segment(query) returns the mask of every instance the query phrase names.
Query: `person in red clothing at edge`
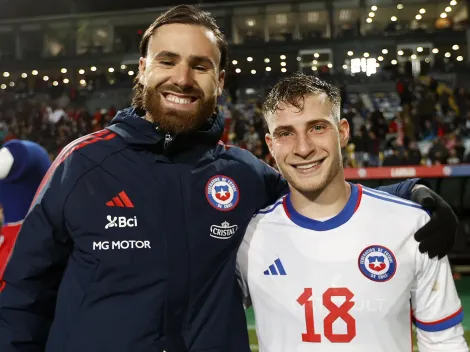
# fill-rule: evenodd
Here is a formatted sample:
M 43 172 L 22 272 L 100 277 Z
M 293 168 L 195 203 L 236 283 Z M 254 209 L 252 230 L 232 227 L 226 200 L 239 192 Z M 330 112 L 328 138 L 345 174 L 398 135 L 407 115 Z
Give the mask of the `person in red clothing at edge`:
M 35 142 L 14 139 L 6 142 L 0 150 L 0 201 L 3 211 L 3 222 L 0 234 L 0 278 L 3 273 L 6 264 L 21 227 L 21 225 L 27 213 L 37 189 L 51 164 L 47 151 Z M 4 283 L 0 281 L 0 289 Z
M 65 149 L 54 164 L 39 191 L 23 224 L 2 279 L 6 282 L 0 294 L 0 352 L 7 352 L 164 352 L 250 352 L 241 288 L 237 284 L 236 267 L 237 252 L 249 221 L 256 212 L 288 192 L 287 183 L 279 174 L 248 151 L 223 145 L 220 141 L 224 127 L 224 118 L 217 107 L 217 98 L 223 93 L 228 45 L 213 16 L 193 6 L 183 5 L 171 9 L 159 17 L 148 29 L 142 37 L 139 68 L 132 107 L 119 111 L 109 127 L 102 131 L 74 142 Z M 436 193 L 413 179 L 381 189 L 415 201 L 431 211 L 431 220 L 415 234 L 420 250 L 432 258 L 445 256 L 453 245 L 457 219 L 448 204 Z

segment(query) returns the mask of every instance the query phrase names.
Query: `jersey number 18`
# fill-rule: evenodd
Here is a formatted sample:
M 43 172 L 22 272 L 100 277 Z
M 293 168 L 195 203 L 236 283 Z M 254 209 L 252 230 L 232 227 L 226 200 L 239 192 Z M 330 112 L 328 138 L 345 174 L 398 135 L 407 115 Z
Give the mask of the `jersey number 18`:
M 324 318 L 324 335 L 330 342 L 337 343 L 350 343 L 356 335 L 356 323 L 354 318 L 349 313 L 350 309 L 354 306 L 354 302 L 350 300 L 355 296 L 348 288 L 328 288 L 323 294 L 322 299 L 323 305 L 331 312 Z M 302 333 L 302 342 L 318 343 L 321 342 L 321 334 L 315 333 L 314 312 L 312 297 L 312 288 L 305 288 L 303 293 L 298 297 L 297 302 L 304 307 L 306 324 L 306 333 Z M 347 330 L 346 334 L 337 334 L 333 333 L 333 324 L 337 319 L 341 319 L 347 324 Z M 332 302 L 332 297 L 345 297 L 345 302 L 338 306 Z

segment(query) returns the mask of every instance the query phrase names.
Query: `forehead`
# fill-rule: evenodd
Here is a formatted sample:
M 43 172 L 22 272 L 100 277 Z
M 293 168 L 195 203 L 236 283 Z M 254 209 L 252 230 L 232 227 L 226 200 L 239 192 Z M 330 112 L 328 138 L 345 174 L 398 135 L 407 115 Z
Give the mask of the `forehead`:
M 212 31 L 202 26 L 183 24 L 168 24 L 162 26 L 157 29 L 150 40 L 148 50 L 150 54 L 155 54 L 161 51 L 169 51 L 177 53 L 183 56 L 187 56 L 191 55 L 198 56 L 207 56 L 214 59 L 217 63 L 220 58 L 220 52 L 217 45 L 216 37 Z
M 280 104 L 279 109 L 272 114 L 269 120 L 271 120 L 274 125 L 292 125 L 306 123 L 314 119 L 327 119 L 332 121 L 334 120 L 332 112 L 332 105 L 325 93 L 321 93 L 319 94 L 311 94 L 304 97 L 303 106 L 301 110 L 289 104 Z

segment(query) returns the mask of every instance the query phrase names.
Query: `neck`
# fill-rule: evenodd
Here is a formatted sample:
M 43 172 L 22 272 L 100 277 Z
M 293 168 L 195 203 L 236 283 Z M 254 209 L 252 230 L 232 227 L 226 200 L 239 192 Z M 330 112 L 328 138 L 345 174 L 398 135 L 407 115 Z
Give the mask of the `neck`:
M 301 192 L 291 187 L 291 192 L 290 199 L 293 206 L 297 212 L 306 217 L 311 219 L 330 218 L 338 215 L 348 202 L 351 192 L 351 185 L 344 180 L 344 174 L 341 170 L 338 174 L 339 177 L 336 177 L 321 190 L 314 192 Z

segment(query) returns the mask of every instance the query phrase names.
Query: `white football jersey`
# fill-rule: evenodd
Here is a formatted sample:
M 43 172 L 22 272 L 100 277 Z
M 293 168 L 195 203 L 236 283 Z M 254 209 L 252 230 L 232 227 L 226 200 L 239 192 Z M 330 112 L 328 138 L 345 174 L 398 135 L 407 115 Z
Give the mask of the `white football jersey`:
M 433 349 L 433 351 L 468 351 L 461 324 L 463 313 L 451 273 L 447 257 L 439 261 L 420 253 L 413 234 L 431 218 L 419 205 L 376 190 L 352 184 L 351 196 L 345 208 L 336 216 L 325 221 L 318 221 L 307 218 L 296 212 L 287 195 L 271 206 L 258 212 L 250 223 L 238 254 L 238 270 L 246 298 L 251 300 L 254 309 L 260 352 L 326 352 L 349 351 L 399 352 L 412 351 L 412 321 L 417 326 L 420 351 L 426 351 L 433 346 L 446 341 L 446 349 Z M 438 335 L 445 330 L 448 335 Z

